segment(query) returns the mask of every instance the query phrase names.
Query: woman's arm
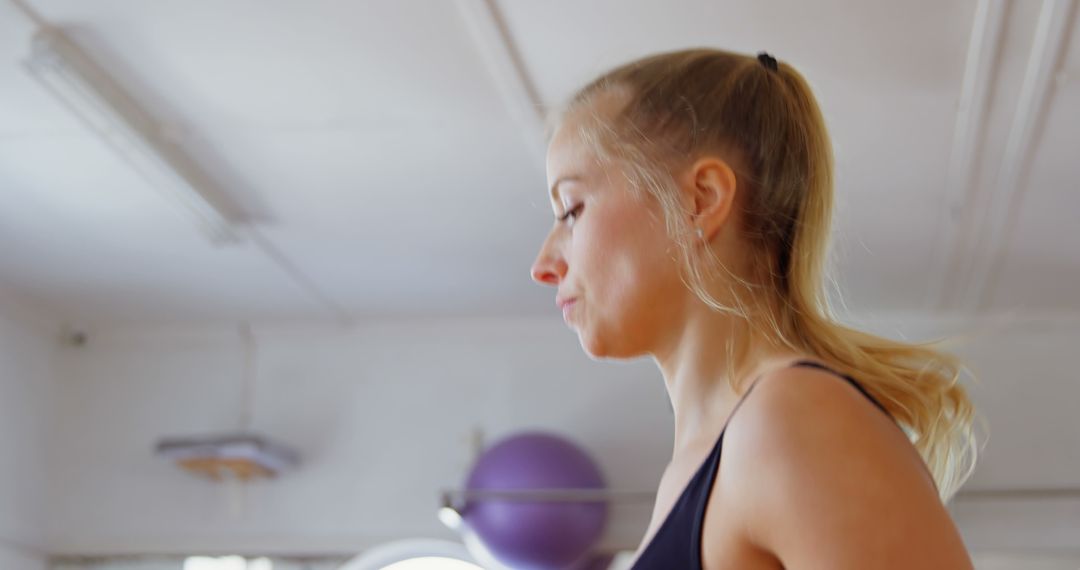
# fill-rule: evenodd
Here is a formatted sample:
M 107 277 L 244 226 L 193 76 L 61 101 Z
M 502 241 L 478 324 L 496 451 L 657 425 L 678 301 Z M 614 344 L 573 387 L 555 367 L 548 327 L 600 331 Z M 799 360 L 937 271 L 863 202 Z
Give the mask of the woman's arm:
M 823 569 L 969 569 L 973 567 L 955 525 L 941 502 L 924 463 L 903 432 L 885 414 L 848 383 L 824 371 L 799 367 L 784 369 L 762 378 L 732 419 L 725 440 L 716 493 L 724 497 L 724 510 L 744 522 L 745 540 L 776 557 L 786 568 L 798 570 Z

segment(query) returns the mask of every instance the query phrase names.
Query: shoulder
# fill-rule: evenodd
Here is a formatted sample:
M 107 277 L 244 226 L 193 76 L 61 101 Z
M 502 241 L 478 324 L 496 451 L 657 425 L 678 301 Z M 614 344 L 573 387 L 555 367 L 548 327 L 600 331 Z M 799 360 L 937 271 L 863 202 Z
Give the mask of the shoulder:
M 882 409 L 850 382 L 832 372 L 808 366 L 790 366 L 763 376 L 755 384 L 731 422 L 730 444 L 737 447 L 740 443 L 772 446 L 781 445 L 788 446 L 794 442 L 823 444 L 821 452 L 838 451 L 872 440 L 876 443 L 891 443 L 908 452 L 909 457 L 921 460 L 904 433 Z
M 723 474 L 730 483 L 754 489 L 760 481 L 774 486 L 773 491 L 791 489 L 806 485 L 816 485 L 827 488 L 838 482 L 857 482 L 860 487 L 880 486 L 883 492 L 898 477 L 925 484 L 925 490 L 936 498 L 936 492 L 920 457 L 899 426 L 851 383 L 828 371 L 800 366 L 778 370 L 759 379 L 731 419 L 724 445 Z M 770 474 L 767 478 L 760 477 L 764 471 Z
M 758 381 L 728 425 L 715 493 L 719 493 L 744 522 L 750 542 L 792 561 L 805 562 L 787 566 L 865 567 L 869 551 L 876 557 L 885 553 L 903 558 L 913 546 L 948 550 L 952 556 L 967 556 L 922 460 L 901 429 L 888 416 L 854 386 L 831 372 L 809 367 L 791 367 L 768 374 Z M 907 564 L 926 562 L 904 558 Z

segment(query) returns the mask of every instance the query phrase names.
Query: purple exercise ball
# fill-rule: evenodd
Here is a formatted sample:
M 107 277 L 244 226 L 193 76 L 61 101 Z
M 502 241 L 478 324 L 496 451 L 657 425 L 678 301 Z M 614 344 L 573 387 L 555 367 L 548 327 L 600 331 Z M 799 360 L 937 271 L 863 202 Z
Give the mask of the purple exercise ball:
M 606 502 L 555 502 L 496 499 L 474 499 L 466 503 L 462 517 L 493 555 L 501 562 L 515 569 L 550 570 L 566 568 L 578 562 L 590 552 L 602 535 L 607 521 L 608 511 Z M 493 445 L 480 456 L 469 475 L 466 488 L 472 490 L 605 489 L 605 483 L 599 468 L 581 448 L 566 439 L 553 434 L 530 432 L 512 436 Z

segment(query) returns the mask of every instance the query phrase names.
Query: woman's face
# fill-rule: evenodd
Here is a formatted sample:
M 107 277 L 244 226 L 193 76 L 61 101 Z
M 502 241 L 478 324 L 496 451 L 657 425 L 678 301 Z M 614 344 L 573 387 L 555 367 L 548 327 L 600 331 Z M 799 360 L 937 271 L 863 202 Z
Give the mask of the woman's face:
M 598 163 L 594 154 L 578 136 L 578 119 L 571 114 L 553 137 L 547 154 L 547 173 L 551 202 L 556 219 L 532 268 L 532 276 L 537 281 L 557 288 L 556 301 L 560 304 L 567 324 L 576 330 L 584 350 L 595 358 L 627 358 L 647 354 L 654 350 L 679 314 L 688 291 L 679 276 L 676 245 L 667 235 L 660 206 L 655 201 L 631 190 L 625 178 L 615 165 Z

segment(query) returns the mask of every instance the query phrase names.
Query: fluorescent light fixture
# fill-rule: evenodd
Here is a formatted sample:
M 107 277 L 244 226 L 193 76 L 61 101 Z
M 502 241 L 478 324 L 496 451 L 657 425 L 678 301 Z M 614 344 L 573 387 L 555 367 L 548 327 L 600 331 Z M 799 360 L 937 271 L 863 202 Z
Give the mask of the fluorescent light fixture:
M 160 124 L 146 111 L 98 64 L 59 28 L 43 27 L 34 35 L 30 57 L 24 63 L 26 70 L 84 121 L 87 126 L 152 185 L 160 190 L 175 204 L 181 206 L 215 246 L 240 241 L 236 226 L 241 217 L 229 211 L 221 201 L 224 197 L 190 156 L 164 134 Z

